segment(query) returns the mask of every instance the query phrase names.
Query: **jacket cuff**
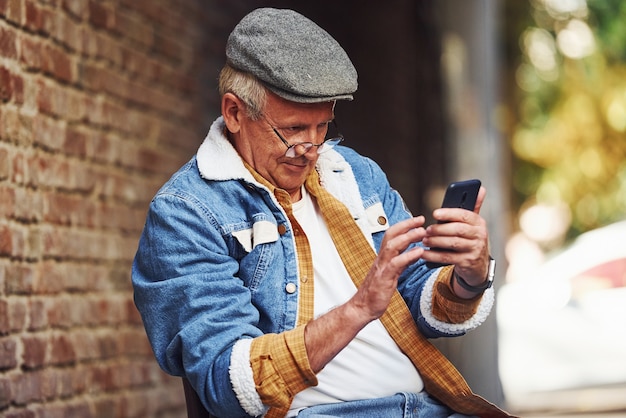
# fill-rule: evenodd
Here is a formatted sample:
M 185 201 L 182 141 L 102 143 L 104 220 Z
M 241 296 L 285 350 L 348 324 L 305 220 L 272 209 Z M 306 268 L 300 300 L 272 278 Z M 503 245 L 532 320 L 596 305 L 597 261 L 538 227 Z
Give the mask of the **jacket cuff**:
M 461 335 L 477 327 L 485 321 L 494 305 L 495 293 L 493 288 L 488 289 L 480 295 L 471 299 L 460 298 L 454 294 L 450 284 L 450 280 L 453 273 L 454 266 L 446 266 L 434 271 L 425 284 L 420 300 L 420 306 L 422 314 L 429 325 L 438 331 L 451 335 Z
M 238 341 L 233 349 L 230 374 L 233 388 L 242 407 L 249 415 L 256 416 L 261 415 L 267 411 L 267 407 L 288 408 L 296 394 L 311 386 L 317 385 L 317 379 L 310 367 L 304 342 L 304 325 L 279 334 L 268 334 L 252 339 Z
M 253 373 L 250 363 L 250 350 L 253 339 L 247 338 L 236 342 L 232 349 L 229 375 L 232 386 L 240 405 L 248 415 L 255 416 L 263 415 L 266 409 L 256 391 Z

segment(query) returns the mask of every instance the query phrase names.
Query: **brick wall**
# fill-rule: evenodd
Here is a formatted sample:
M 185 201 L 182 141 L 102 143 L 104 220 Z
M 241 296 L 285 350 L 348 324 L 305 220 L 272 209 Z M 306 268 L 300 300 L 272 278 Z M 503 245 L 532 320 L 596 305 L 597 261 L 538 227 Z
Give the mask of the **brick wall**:
M 164 375 L 156 365 L 132 300 L 129 271 L 148 203 L 154 192 L 196 150 L 218 109 L 214 83 L 223 55 L 223 38 L 233 24 L 228 14 L 241 15 L 232 2 L 200 0 L 0 0 L 0 415 L 6 417 L 184 417 L 184 402 L 180 380 Z

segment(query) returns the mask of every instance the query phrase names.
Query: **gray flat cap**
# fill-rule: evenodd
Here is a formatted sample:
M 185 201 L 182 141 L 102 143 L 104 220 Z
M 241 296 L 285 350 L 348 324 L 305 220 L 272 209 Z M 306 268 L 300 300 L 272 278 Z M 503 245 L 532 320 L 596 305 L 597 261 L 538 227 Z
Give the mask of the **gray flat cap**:
M 347 54 L 337 41 L 315 23 L 295 11 L 285 9 L 259 8 L 244 17 L 229 36 L 226 47 L 227 62 L 235 68 L 253 75 L 262 81 L 266 87 L 279 96 L 290 101 L 308 103 L 345 99 L 352 100 L 357 87 L 357 73 Z

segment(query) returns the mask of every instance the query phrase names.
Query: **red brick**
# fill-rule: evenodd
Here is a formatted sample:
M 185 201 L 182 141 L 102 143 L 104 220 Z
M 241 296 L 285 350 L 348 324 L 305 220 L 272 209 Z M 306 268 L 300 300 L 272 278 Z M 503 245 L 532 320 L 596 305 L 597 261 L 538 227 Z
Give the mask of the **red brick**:
M 9 316 L 8 318 L 9 312 L 8 302 L 4 299 L 0 299 L 0 335 L 4 335 L 8 333 L 10 329 Z
M 36 418 L 36 412 L 31 410 L 21 409 L 19 410 L 15 410 L 7 412 L 3 417 L 6 418 Z
M 27 159 L 25 155 L 20 152 L 13 156 L 12 165 L 12 179 L 15 183 L 19 184 L 23 184 L 27 183 L 28 179 L 27 174 L 28 176 L 27 169 Z
M 80 157 L 85 157 L 87 152 L 86 150 L 89 134 L 86 132 L 78 129 L 68 128 L 66 132 L 65 140 L 63 149 L 66 154 L 72 155 Z
M 144 330 L 142 329 L 136 329 L 123 332 L 120 333 L 121 345 L 121 353 L 126 355 L 147 357 L 151 354 L 152 350 Z
M 60 405 L 46 405 L 44 409 L 42 405 L 42 412 L 40 416 L 48 418 L 90 418 L 93 416 L 89 406 L 85 401 L 66 402 Z
M 126 8 L 131 9 L 147 18 L 153 23 L 157 23 L 162 25 L 167 23 L 168 18 L 172 16 L 175 12 L 175 10 L 164 10 L 162 5 L 157 2 L 122 0 L 119 2 Z
M 133 324 L 138 326 L 142 325 L 142 321 L 141 316 L 134 303 L 132 300 L 129 300 L 126 307 L 127 317 L 130 324 Z
M 10 160 L 9 151 L 5 148 L 0 147 L 0 181 L 9 177 L 10 169 Z M 2 213 L 2 199 L 0 199 L 0 216 Z M 2 119 L 0 114 L 0 123 L 2 123 Z M 0 197 L 4 197 L 1 192 Z
M 42 395 L 47 399 L 63 398 L 67 398 L 73 394 L 78 394 L 75 390 L 73 379 L 74 374 L 72 370 L 68 368 L 59 368 L 55 369 L 46 369 L 43 373 Z
M 76 354 L 71 339 L 67 335 L 64 334 L 55 336 L 50 339 L 50 363 L 56 365 L 64 365 L 73 364 L 76 360 Z
M 57 10 L 49 8 L 45 8 L 39 9 L 39 18 L 38 16 L 40 26 L 39 28 L 39 32 L 45 35 L 51 35 L 57 32 L 59 24 L 58 21 L 59 14 Z
M 89 21 L 95 28 L 105 29 L 109 29 L 113 27 L 114 23 L 114 16 L 112 11 L 110 7 L 94 0 L 90 0 L 88 6 Z
M 0 370 L 14 369 L 18 364 L 17 359 L 17 345 L 15 340 L 10 338 L 0 339 Z
M 119 411 L 120 405 L 119 407 L 120 399 L 106 398 L 98 398 L 94 400 L 95 416 L 97 418 L 114 418 L 122 416 Z
M 23 366 L 27 369 L 32 369 L 44 367 L 46 359 L 47 341 L 47 336 L 28 336 L 22 338 L 23 354 L 22 352 Z
M 33 131 L 34 143 L 45 150 L 58 151 L 62 150 L 66 134 L 66 125 L 59 121 L 42 115 L 35 119 L 33 126 Z
M 32 126 L 33 118 L 32 114 L 20 110 L 22 109 L 11 107 L 4 107 L 0 115 L 0 119 L 1 123 L 0 128 L 0 138 L 3 138 L 17 145 L 28 146 L 32 143 Z
M 36 101 L 39 110 L 44 113 L 61 118 L 69 122 L 82 120 L 85 114 L 85 109 L 82 108 L 83 103 L 81 95 L 75 90 L 51 84 L 42 80 L 38 82 L 38 91 Z
M 53 262 L 44 262 L 39 265 L 37 283 L 34 291 L 39 294 L 57 294 L 64 290 L 64 278 L 62 275 L 62 270 L 53 267 Z
M 142 417 L 146 415 L 146 413 L 154 408 L 154 404 L 147 394 L 138 393 L 130 395 L 123 397 L 122 408 L 121 410 L 124 417 Z
M 12 187 L 0 186 L 0 218 L 8 219 L 14 217 L 15 211 L 15 189 Z M 0 234 L 0 253 L 2 253 L 2 237 Z M 0 148 L 0 166 L 2 166 L 2 151 Z M 0 225 L 0 229 L 2 228 Z
M 0 100 L 5 102 L 10 100 L 13 95 L 12 77 L 8 69 L 4 67 L 0 67 Z
M 21 41 L 20 56 L 20 60 L 26 69 L 32 69 L 37 70 L 41 69 L 42 65 L 43 47 L 42 43 L 38 40 L 32 38 L 24 37 Z
M 36 4 L 34 0 L 25 0 L 25 26 L 29 31 L 37 32 L 41 30 L 43 26 L 42 21 L 42 15 L 40 7 Z
M 155 32 L 151 25 L 146 23 L 139 17 L 133 14 L 117 10 L 115 11 L 114 26 L 114 31 L 130 41 L 139 43 L 139 48 L 149 48 L 153 46 L 155 39 Z
M 44 377 L 41 371 L 37 371 L 33 372 L 27 372 L 13 376 L 13 380 L 12 384 L 13 390 L 12 397 L 13 395 L 13 402 L 17 405 L 24 405 L 34 401 L 41 401 L 44 399 L 42 391 L 42 386 Z
M 36 274 L 35 267 L 27 265 L 13 263 L 5 268 L 6 274 L 6 286 L 8 294 L 27 294 L 32 293 L 35 287 Z
M 19 105 L 23 105 L 25 100 L 24 81 L 23 76 L 16 74 L 11 74 L 11 84 L 13 91 L 13 100 L 15 104 Z
M 71 162 L 59 158 L 55 159 L 45 152 L 39 155 L 33 156 L 28 160 L 29 170 L 32 178 L 30 182 L 35 186 L 43 186 L 56 187 L 64 189 L 74 189 L 75 185 L 71 176 Z
M 96 52 L 95 57 L 105 62 L 113 64 L 117 66 L 121 62 L 122 58 L 121 41 L 117 38 L 112 37 L 107 34 L 102 34 L 100 33 L 95 35 L 96 46 L 97 48 Z
M 8 310 L 9 330 L 13 332 L 18 332 L 24 330 L 26 326 L 27 320 L 27 308 L 26 301 L 22 298 L 10 298 L 8 301 Z
M 4 15 L 7 20 L 17 24 L 21 24 L 22 20 L 22 0 L 7 0 L 6 5 L 4 9 Z
M 176 63 L 180 63 L 183 58 L 183 54 L 187 48 L 185 45 L 181 45 L 178 40 L 172 36 L 168 36 L 160 31 L 155 34 L 155 51 L 171 61 Z
M 70 304 L 64 299 L 56 298 L 51 300 L 46 306 L 46 315 L 48 319 L 49 326 L 56 328 L 68 328 L 72 325 Z
M 69 55 L 64 51 L 58 47 L 53 45 L 48 45 L 43 49 L 42 66 L 43 71 L 51 75 L 57 79 L 64 82 L 69 82 L 73 80 L 73 63 Z
M 85 204 L 84 198 L 78 196 L 55 193 L 46 194 L 45 202 L 46 200 L 46 210 L 44 214 L 44 220 L 53 224 L 66 225 L 77 224 L 77 222 L 72 220 L 76 219 L 77 215 Z
M 115 387 L 113 381 L 113 373 L 111 368 L 106 366 L 95 366 L 88 370 L 89 376 L 88 380 L 91 384 L 91 390 L 97 392 L 112 391 Z
M 41 193 L 36 192 L 29 188 L 16 188 L 14 193 L 15 199 L 15 212 L 19 215 L 19 219 L 23 221 L 35 222 L 41 220 L 43 211 L 42 204 L 42 198 Z M 35 230 L 26 234 L 30 237 L 37 235 L 36 230 Z M 34 243 L 29 238 L 28 243 Z M 39 254 L 30 254 L 34 256 Z
M 29 311 L 29 320 L 28 331 L 35 331 L 45 329 L 48 325 L 48 321 L 45 303 L 45 301 L 41 299 L 37 299 L 29 298 L 28 313 Z
M 12 236 L 12 232 L 8 225 L 0 225 L 0 256 L 9 256 L 12 254 L 13 250 Z
M 78 330 L 73 332 L 71 336 L 75 350 L 77 361 L 82 362 L 101 359 L 98 348 L 98 334 L 92 330 Z
M 28 233 L 27 229 L 23 226 L 18 224 L 13 224 L 11 227 L 11 256 L 15 258 L 23 259 L 27 254 L 28 249 L 27 246 Z M 31 291 L 33 290 L 32 286 L 26 291 Z
M 83 39 L 82 36 L 83 30 L 80 25 L 80 22 L 76 22 L 75 20 L 69 18 L 65 15 L 61 13 L 57 13 L 56 16 L 57 22 L 56 31 L 52 33 L 52 36 L 62 44 L 67 47 L 72 51 L 81 51 L 83 43 Z
M 110 358 L 114 358 L 119 352 L 119 345 L 115 335 L 102 335 L 98 340 L 98 342 L 100 357 L 104 359 Z
M 9 406 L 11 399 L 11 383 L 9 379 L 4 377 L 0 377 L 0 410 L 1 410 Z M 0 347 L 2 344 L 0 341 Z M 0 354 L 0 358 L 3 356 Z

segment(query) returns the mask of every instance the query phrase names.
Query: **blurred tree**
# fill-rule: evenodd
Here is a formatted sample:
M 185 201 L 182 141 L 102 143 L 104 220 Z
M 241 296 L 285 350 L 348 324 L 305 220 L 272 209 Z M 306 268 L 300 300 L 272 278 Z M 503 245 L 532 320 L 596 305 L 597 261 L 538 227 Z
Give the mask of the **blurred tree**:
M 549 225 L 535 240 L 547 247 L 586 231 L 624 218 L 626 213 L 626 58 L 626 3 L 621 0 L 534 0 L 527 2 L 507 1 L 508 16 L 516 16 L 511 31 L 518 31 L 517 54 L 512 53 L 513 45 L 508 45 L 509 55 L 519 57 L 512 70 L 517 96 L 511 101 L 517 109 L 510 109 L 516 122 L 512 128 L 512 148 L 515 156 L 514 187 L 521 211 L 538 206 L 553 209 L 542 212 L 552 216 Z

